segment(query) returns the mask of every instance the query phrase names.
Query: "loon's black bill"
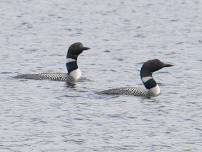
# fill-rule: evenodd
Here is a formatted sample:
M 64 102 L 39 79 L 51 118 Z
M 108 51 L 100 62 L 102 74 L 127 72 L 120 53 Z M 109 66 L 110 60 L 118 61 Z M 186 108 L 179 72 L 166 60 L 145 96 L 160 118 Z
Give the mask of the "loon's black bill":
M 163 67 L 170 67 L 175 65 L 169 64 L 164 63 Z
M 87 50 L 91 48 L 86 47 L 82 47 L 82 50 Z

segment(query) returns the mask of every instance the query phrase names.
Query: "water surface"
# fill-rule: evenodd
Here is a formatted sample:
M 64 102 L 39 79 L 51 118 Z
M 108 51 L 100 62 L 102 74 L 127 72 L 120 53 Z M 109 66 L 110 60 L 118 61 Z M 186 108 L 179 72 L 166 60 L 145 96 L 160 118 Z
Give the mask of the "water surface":
M 105 151 L 112 152 L 141 152 L 160 151 L 191 152 L 202 151 L 202 96 L 201 92 L 202 58 L 202 2 L 198 0 L 189 1 L 183 0 L 169 0 L 150 1 L 142 0 L 115 1 L 105 0 L 101 1 L 95 0 L 82 1 L 64 0 L 51 1 L 29 0 L 1 0 L 0 5 L 0 66 L 0 103 L 1 107 L 0 114 L 0 152 L 25 152 L 29 151 L 38 152 L 77 152 L 84 151 L 88 152 L 95 151 L 101 152 Z M 108 88 L 131 86 L 141 86 L 139 72 L 142 62 L 156 57 L 163 61 L 175 64 L 173 68 L 165 68 L 153 75 L 160 84 L 162 92 L 160 96 L 149 99 L 136 97 L 116 96 L 100 96 L 95 93 Z M 65 58 L 68 45 L 79 41 L 92 49 L 79 56 L 79 66 L 84 77 L 82 81 L 77 83 L 75 87 L 68 87 L 64 82 L 23 80 L 12 79 L 19 73 L 60 72 L 65 72 Z

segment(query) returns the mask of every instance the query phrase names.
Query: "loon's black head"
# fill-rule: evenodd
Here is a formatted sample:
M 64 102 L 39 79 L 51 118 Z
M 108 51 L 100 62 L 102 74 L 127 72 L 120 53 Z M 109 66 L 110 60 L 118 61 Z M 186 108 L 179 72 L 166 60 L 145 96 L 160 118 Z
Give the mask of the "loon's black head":
M 78 42 L 75 43 L 74 43 L 69 47 L 66 58 L 78 59 L 76 58 L 85 50 L 91 49 L 87 47 L 84 47 L 82 43 Z
M 158 59 L 152 59 L 154 60 L 149 60 L 144 63 L 141 69 L 141 77 L 147 76 L 151 76 L 153 72 L 157 71 L 165 67 L 169 67 L 174 65 L 170 64 L 164 63 Z

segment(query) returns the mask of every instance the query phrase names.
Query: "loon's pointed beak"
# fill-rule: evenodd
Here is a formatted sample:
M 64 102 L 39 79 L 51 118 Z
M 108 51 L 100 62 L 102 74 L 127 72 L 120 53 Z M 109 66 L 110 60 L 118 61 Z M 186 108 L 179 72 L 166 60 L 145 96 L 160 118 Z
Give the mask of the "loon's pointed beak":
M 163 67 L 170 67 L 175 65 L 165 63 L 164 62 Z
M 87 50 L 91 48 L 86 47 L 82 47 L 82 50 Z

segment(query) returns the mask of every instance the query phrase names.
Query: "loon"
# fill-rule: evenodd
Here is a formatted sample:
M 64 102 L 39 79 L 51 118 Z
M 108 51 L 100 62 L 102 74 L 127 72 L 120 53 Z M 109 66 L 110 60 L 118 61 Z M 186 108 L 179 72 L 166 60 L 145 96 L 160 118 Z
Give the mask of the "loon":
M 160 88 L 158 84 L 156 82 L 152 76 L 152 73 L 161 69 L 165 67 L 170 67 L 174 65 L 170 64 L 164 63 L 158 59 L 152 59 L 154 60 L 149 60 L 145 62 L 144 63 L 140 71 L 140 76 L 143 83 L 146 89 L 141 88 L 129 87 L 125 87 L 113 89 L 110 89 L 99 92 L 99 94 L 116 95 L 125 95 L 140 96 L 151 97 L 158 96 L 160 93 Z
M 77 60 L 78 56 L 85 50 L 91 49 L 87 47 L 84 47 L 82 43 L 79 42 L 73 43 L 69 48 L 67 52 L 66 59 L 66 66 L 68 73 L 48 73 L 30 74 L 23 74 L 15 76 L 16 77 L 14 78 L 25 79 L 44 80 L 45 79 L 57 81 L 62 81 L 71 82 L 79 80 L 81 77 L 81 72 L 79 68 L 78 69 Z

